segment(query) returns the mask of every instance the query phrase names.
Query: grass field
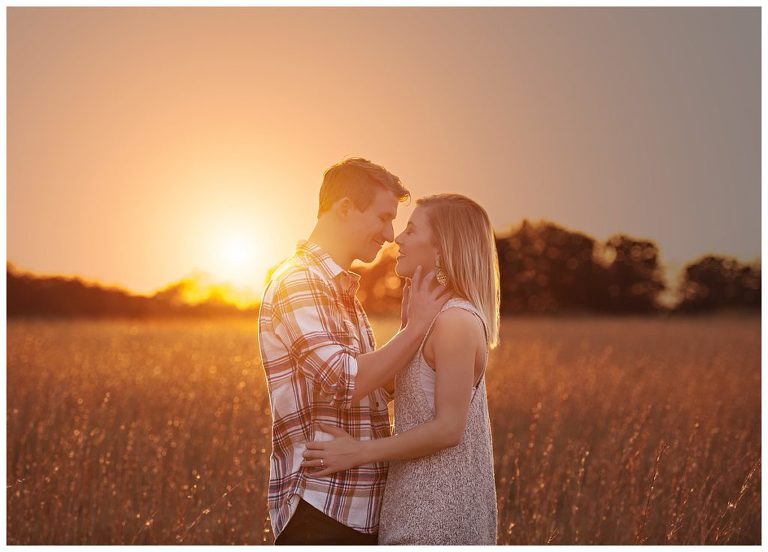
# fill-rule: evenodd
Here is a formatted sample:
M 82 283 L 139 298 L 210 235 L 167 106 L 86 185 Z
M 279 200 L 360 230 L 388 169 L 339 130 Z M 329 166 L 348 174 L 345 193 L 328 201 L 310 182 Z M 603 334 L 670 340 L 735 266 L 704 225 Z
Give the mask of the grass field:
M 500 544 L 587 544 L 592 543 L 759 544 L 761 507 L 760 374 L 760 316 L 722 316 L 710 318 L 670 320 L 601 318 L 512 318 L 503 322 L 500 347 L 492 353 L 487 379 L 495 452 Z M 7 402 L 7 544 L 256 544 L 273 542 L 266 510 L 270 422 L 269 403 L 259 359 L 255 322 L 77 322 L 9 321 L 8 326 Z M 393 321 L 380 320 L 374 323 L 381 345 L 394 330 Z

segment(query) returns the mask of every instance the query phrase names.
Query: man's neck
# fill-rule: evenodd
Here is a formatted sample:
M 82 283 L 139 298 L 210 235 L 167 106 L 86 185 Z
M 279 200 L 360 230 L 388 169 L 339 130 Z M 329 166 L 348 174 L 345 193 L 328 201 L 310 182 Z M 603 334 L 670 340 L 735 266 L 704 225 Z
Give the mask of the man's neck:
M 314 243 L 324 250 L 341 268 L 348 271 L 350 269 L 353 259 L 349 253 L 344 250 L 343 243 L 343 238 L 340 238 L 333 233 L 317 224 L 307 240 Z

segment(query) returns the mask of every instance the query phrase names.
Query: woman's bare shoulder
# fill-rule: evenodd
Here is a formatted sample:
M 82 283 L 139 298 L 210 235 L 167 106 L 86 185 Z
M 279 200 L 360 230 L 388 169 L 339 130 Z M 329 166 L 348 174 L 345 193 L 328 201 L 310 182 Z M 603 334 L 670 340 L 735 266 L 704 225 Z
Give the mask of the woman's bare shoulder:
M 456 306 L 451 306 L 439 313 L 434 323 L 432 330 L 425 343 L 425 357 L 429 359 L 434 358 L 434 346 L 444 347 L 461 344 L 464 348 L 468 345 L 479 346 L 484 337 L 482 323 L 475 314 L 466 309 Z

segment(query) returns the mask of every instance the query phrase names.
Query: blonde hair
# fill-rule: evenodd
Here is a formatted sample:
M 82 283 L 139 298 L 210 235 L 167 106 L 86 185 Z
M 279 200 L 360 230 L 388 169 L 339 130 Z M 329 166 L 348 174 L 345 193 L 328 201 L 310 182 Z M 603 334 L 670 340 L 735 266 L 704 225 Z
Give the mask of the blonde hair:
M 482 315 L 488 329 L 488 343 L 491 349 L 497 347 L 499 334 L 500 284 L 498 257 L 493 230 L 488 216 L 485 210 L 473 200 L 458 194 L 439 194 L 418 199 L 415 205 L 425 207 L 427 216 L 433 235 L 434 245 L 439 251 L 442 267 L 448 278 L 448 284 L 454 292 L 476 306 Z
M 349 197 L 357 209 L 362 211 L 368 208 L 373 199 L 376 189 L 380 188 L 390 191 L 402 202 L 410 198 L 410 193 L 402 184 L 399 178 L 388 171 L 383 167 L 363 158 L 350 157 L 330 167 L 325 172 L 319 195 L 318 217 L 330 208 L 338 200 L 344 197 Z

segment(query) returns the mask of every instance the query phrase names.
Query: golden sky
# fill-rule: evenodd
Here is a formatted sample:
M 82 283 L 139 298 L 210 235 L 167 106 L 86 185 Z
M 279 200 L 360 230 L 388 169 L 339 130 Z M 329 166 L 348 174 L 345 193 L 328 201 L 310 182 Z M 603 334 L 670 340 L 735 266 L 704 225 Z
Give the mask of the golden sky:
M 523 220 L 547 219 L 604 240 L 617 232 L 655 241 L 670 271 L 705 253 L 728 254 L 747 260 L 760 256 L 760 10 L 707 8 L 541 9 L 511 8 L 15 8 L 8 8 L 7 254 L 20 268 L 47 274 L 75 274 L 147 294 L 196 270 L 259 291 L 267 268 L 288 254 L 313 228 L 323 170 L 348 155 L 362 155 L 398 174 L 415 197 L 444 192 L 464 193 L 485 206 L 498 232 Z M 402 228 L 412 208 L 402 208 L 394 229 Z

